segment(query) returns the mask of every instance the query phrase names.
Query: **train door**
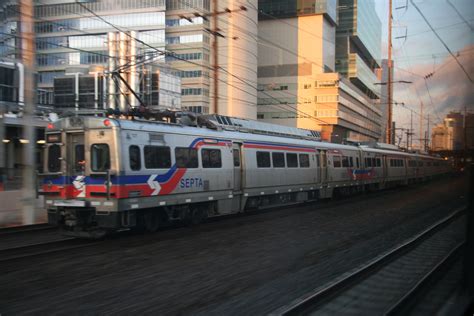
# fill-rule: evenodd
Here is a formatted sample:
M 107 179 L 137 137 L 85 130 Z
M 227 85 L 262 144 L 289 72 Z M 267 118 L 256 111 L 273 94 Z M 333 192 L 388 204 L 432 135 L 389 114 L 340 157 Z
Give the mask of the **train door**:
M 322 184 L 326 183 L 328 178 L 327 161 L 327 151 L 325 150 L 321 150 L 320 153 L 320 165 L 319 163 L 320 169 L 320 180 L 321 184 Z
M 85 174 L 85 152 L 84 137 L 84 133 L 73 132 L 75 133 L 66 133 L 67 148 L 66 157 L 66 165 L 67 175 L 71 180 L 75 190 L 74 197 L 85 197 L 85 188 L 84 184 Z
M 239 143 L 233 143 L 233 166 L 234 170 L 233 174 L 234 182 L 233 191 L 236 193 L 241 192 L 242 188 L 242 171 L 241 150 L 241 144 Z

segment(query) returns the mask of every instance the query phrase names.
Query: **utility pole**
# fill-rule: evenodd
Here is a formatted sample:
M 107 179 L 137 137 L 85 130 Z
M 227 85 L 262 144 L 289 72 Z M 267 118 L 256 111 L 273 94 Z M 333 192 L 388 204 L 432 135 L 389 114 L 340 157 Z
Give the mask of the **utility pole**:
M 429 148 L 430 132 L 430 116 L 428 113 L 427 118 L 427 127 L 425 141 L 425 150 L 427 153 Z
M 413 131 L 413 110 L 411 110 L 410 121 L 410 139 L 409 148 L 412 149 L 412 144 L 414 132 Z
M 218 41 L 219 34 L 218 21 L 218 0 L 213 0 L 213 10 L 212 14 L 213 20 L 213 32 L 214 37 L 212 45 L 213 57 L 213 70 L 214 94 L 212 110 L 212 114 L 218 114 L 218 94 L 219 90 L 218 85 Z
M 387 138 L 387 143 L 392 144 L 393 140 L 392 139 L 392 77 L 392 20 L 392 0 L 389 0 L 388 29 L 388 58 L 387 68 L 388 77 L 387 90 L 388 106 L 387 131 L 386 140 Z
M 25 105 L 23 111 L 24 124 L 23 129 L 23 136 L 28 142 L 22 145 L 23 157 L 22 198 L 22 213 L 24 225 L 33 224 L 34 220 L 35 200 L 35 186 L 34 181 L 36 181 L 34 172 L 35 166 L 35 159 L 34 148 L 36 143 L 35 130 L 33 123 L 35 92 L 34 72 L 35 62 L 34 27 L 34 9 L 32 0 L 20 0 L 20 16 L 21 44 L 22 58 L 25 69 L 24 83 L 25 89 Z
M 419 142 L 420 149 L 421 151 L 423 144 L 423 111 L 423 103 L 421 100 L 420 105 L 420 132 L 419 136 L 420 144 Z

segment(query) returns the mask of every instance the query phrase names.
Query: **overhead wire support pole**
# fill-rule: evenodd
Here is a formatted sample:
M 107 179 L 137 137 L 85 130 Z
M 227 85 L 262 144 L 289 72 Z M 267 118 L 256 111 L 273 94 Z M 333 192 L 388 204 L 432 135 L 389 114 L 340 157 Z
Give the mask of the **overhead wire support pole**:
M 218 10 L 218 0 L 213 0 L 213 33 L 214 37 L 212 45 L 213 55 L 213 67 L 214 71 L 213 72 L 214 92 L 212 112 L 214 114 L 218 114 L 218 90 L 219 92 L 218 85 L 218 34 L 219 29 L 218 28 L 218 18 L 217 14 Z
M 387 92 L 388 105 L 387 118 L 387 126 L 386 137 L 387 143 L 392 144 L 392 85 L 392 0 L 389 0 L 388 17 L 388 56 L 387 71 L 388 75 Z
M 34 104 L 35 97 L 34 82 L 35 52 L 34 37 L 34 9 L 32 0 L 20 0 L 20 20 L 22 59 L 25 70 L 24 81 L 25 92 L 24 93 L 24 102 L 23 117 L 24 121 L 23 132 L 23 137 L 28 141 L 23 146 L 22 196 L 22 216 L 24 225 L 31 225 L 34 221 L 35 197 L 36 197 L 34 180 L 36 182 L 34 171 L 35 158 L 34 151 L 34 147 L 36 142 L 35 131 L 33 124 Z

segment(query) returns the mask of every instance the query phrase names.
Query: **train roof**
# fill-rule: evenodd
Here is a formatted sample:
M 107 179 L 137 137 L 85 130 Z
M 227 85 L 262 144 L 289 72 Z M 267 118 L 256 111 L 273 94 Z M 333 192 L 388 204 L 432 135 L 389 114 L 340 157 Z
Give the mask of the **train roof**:
M 231 139 L 237 141 L 264 141 L 276 143 L 291 143 L 297 145 L 333 150 L 341 150 L 356 151 L 361 150 L 367 152 L 372 152 L 391 155 L 412 156 L 416 156 L 422 158 L 439 158 L 426 155 L 406 152 L 389 149 L 374 148 L 369 146 L 359 146 L 339 144 L 324 142 L 316 140 L 301 138 L 287 137 L 283 135 L 271 135 L 260 133 L 256 133 L 242 129 L 238 130 L 232 129 L 212 129 L 204 127 L 199 127 L 173 123 L 136 119 L 131 120 L 114 118 L 98 117 L 82 117 L 72 116 L 55 121 L 53 126 L 49 126 L 48 132 L 54 132 L 55 130 L 68 128 L 75 129 L 82 127 L 91 129 L 96 128 L 102 128 L 117 127 L 126 130 L 133 130 L 154 133 L 165 133 L 187 135 L 193 135 L 212 138 L 222 138 Z M 103 123 L 107 120 L 108 127 Z

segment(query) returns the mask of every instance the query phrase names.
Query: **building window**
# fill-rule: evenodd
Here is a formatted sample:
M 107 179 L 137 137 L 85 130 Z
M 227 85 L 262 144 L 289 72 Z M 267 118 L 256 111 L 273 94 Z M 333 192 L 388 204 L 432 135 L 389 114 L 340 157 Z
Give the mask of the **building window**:
M 165 146 L 145 146 L 144 149 L 145 168 L 150 169 L 166 169 L 171 167 L 171 159 L 170 148 Z
M 284 153 L 273 152 L 272 155 L 272 160 L 274 169 L 275 168 L 284 168 L 285 166 L 285 162 Z
M 270 153 L 268 152 L 258 152 L 256 153 L 257 163 L 257 167 L 262 168 L 268 168 L 271 166 L 270 159 Z
M 179 168 L 198 168 L 198 158 L 197 149 L 191 148 L 187 148 L 177 147 L 176 149 L 175 147 L 176 166 Z
M 184 96 L 185 95 L 201 95 L 203 91 L 203 89 L 199 88 L 186 88 L 181 90 L 181 94 Z
M 221 154 L 221 150 L 219 149 L 202 149 L 201 154 L 202 164 L 203 168 L 220 168 L 222 167 Z

